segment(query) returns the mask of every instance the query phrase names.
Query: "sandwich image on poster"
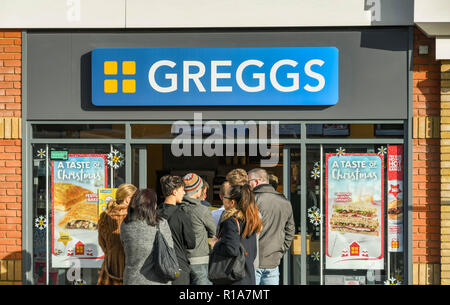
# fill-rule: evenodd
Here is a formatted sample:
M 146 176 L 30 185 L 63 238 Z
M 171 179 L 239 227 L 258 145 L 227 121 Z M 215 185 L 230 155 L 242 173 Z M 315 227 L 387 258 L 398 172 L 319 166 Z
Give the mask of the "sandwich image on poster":
M 387 209 L 388 218 L 389 220 L 402 221 L 403 217 L 403 200 L 401 199 L 398 199 L 388 202 L 388 211 Z
M 377 208 L 370 204 L 364 203 L 352 203 L 348 204 L 337 204 L 333 205 L 333 212 L 330 221 L 330 230 L 333 231 L 346 232 L 350 233 L 371 235 L 378 236 L 379 234 L 379 224 Z
M 343 155 L 331 154 L 326 154 L 326 257 L 326 269 L 384 269 L 384 195 L 383 191 L 384 179 L 384 160 L 382 155 L 367 153 L 369 154 L 347 154 Z

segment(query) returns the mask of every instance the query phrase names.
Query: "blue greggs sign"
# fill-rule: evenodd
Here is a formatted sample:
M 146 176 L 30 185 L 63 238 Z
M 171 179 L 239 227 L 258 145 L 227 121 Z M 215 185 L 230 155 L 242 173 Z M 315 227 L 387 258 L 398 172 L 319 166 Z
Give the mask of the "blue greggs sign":
M 313 106 L 337 104 L 339 97 L 338 49 L 334 47 L 273 47 L 268 48 L 102 48 L 92 50 L 92 103 L 97 106 L 237 106 L 243 105 L 260 106 L 303 105 Z

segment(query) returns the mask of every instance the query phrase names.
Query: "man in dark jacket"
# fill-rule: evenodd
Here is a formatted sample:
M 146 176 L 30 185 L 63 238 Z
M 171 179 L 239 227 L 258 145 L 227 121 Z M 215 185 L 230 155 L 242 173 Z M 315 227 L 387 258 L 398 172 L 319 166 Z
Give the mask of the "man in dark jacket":
M 279 285 L 279 269 L 280 260 L 290 247 L 295 233 L 295 226 L 291 203 L 281 194 L 276 191 L 269 183 L 268 174 L 264 169 L 256 168 L 248 172 L 248 180 L 250 185 L 254 192 L 257 205 L 262 218 L 263 228 L 259 236 L 259 268 L 256 269 L 256 284 L 267 285 Z
M 180 275 L 176 280 L 172 281 L 172 285 L 190 285 L 190 272 L 191 272 L 189 260 L 187 254 L 187 249 L 195 249 L 195 235 L 192 229 L 192 223 L 189 216 L 176 204 L 181 202 L 185 193 L 184 190 L 184 181 L 178 176 L 165 175 L 160 180 L 163 194 L 165 197 L 165 202 L 159 205 L 157 209 L 158 214 L 167 220 L 171 231 L 174 244 L 174 248 L 176 253 L 180 269 Z

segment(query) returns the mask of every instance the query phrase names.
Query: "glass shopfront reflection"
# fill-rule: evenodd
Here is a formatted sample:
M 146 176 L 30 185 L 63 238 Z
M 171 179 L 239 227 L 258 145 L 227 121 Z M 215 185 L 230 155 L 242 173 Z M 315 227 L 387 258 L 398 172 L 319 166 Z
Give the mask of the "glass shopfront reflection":
M 295 224 L 295 235 L 290 249 L 282 260 L 280 267 L 280 284 L 301 285 L 318 285 L 356 283 L 361 284 L 383 284 L 387 281 L 403 282 L 405 277 L 405 254 L 403 250 L 393 248 L 395 241 L 405 244 L 405 235 L 389 236 L 391 228 L 404 229 L 406 222 L 394 224 L 388 221 L 389 182 L 388 173 L 389 147 L 402 145 L 397 131 L 402 129 L 396 124 L 372 125 L 364 124 L 364 130 L 358 130 L 351 124 L 330 124 L 319 134 L 319 128 L 303 124 L 282 124 L 279 131 L 280 143 L 274 145 L 277 156 L 265 169 L 278 178 L 277 191 L 283 194 L 291 201 Z M 156 129 L 150 124 L 129 124 L 130 138 L 124 139 L 123 143 L 106 144 L 104 139 L 100 144 L 44 144 L 38 143 L 32 144 L 32 156 L 33 256 L 32 266 L 34 283 L 56 285 L 86 284 L 95 285 L 97 280 L 98 266 L 81 264 L 78 275 L 76 265 L 66 263 L 84 251 L 92 250 L 91 241 L 85 242 L 78 233 L 84 229 L 67 229 L 61 219 L 71 210 L 57 210 L 55 204 L 55 186 L 65 175 L 69 177 L 67 183 L 78 184 L 74 179 L 76 170 L 80 173 L 81 168 L 66 168 L 70 162 L 98 162 L 93 158 L 102 157 L 104 170 L 101 184 L 95 181 L 78 185 L 95 194 L 99 188 L 114 188 L 127 181 L 139 187 L 156 189 L 160 202 L 162 197 L 159 179 L 169 173 L 181 176 L 195 170 L 210 186 L 206 200 L 212 204 L 212 210 L 222 205 L 218 195 L 220 186 L 229 171 L 236 168 L 250 169 L 262 166 L 261 160 L 269 160 L 268 156 L 252 155 L 248 132 L 240 155 L 237 142 L 233 143 L 233 153 L 222 155 L 174 156 L 171 141 L 178 136 L 171 133 L 166 124 L 155 125 Z M 373 269 L 356 266 L 352 268 L 331 268 L 327 259 L 327 225 L 326 218 L 327 158 L 329 154 L 342 154 L 383 155 L 383 191 L 384 209 L 379 211 L 384 223 L 378 223 L 383 236 L 383 268 Z M 89 233 L 96 238 L 97 230 L 83 230 Z M 48 127 L 39 129 L 38 137 L 44 130 L 56 130 Z M 306 127 L 303 132 L 306 137 L 301 137 L 301 126 Z M 341 232 L 337 235 L 345 238 L 346 232 Z M 61 160 L 66 152 L 69 160 Z M 388 135 L 393 133 L 394 145 Z M 329 132 L 342 134 L 330 136 Z M 377 144 L 369 144 L 373 138 Z M 208 139 L 209 135 L 204 135 L 203 140 Z M 331 140 L 338 144 L 327 144 Z M 87 196 L 85 204 L 90 204 Z M 57 173 L 58 166 L 62 172 Z M 126 163 L 128 156 L 130 164 Z

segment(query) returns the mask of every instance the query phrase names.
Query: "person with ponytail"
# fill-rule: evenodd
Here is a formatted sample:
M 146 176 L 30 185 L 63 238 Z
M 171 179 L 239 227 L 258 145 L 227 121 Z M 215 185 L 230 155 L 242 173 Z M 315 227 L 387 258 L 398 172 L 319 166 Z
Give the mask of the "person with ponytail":
M 213 238 L 210 243 L 214 250 L 224 256 L 238 256 L 241 242 L 246 250 L 246 262 L 245 264 L 246 276 L 242 279 L 231 284 L 234 285 L 256 285 L 254 262 L 257 254 L 257 247 L 256 234 L 262 230 L 262 223 L 256 203 L 254 194 L 248 184 L 242 185 L 234 185 L 224 190 L 223 203 L 225 210 L 222 215 L 222 217 L 218 232 L 218 238 Z
M 121 184 L 116 191 L 115 199 L 108 201 L 107 208 L 100 216 L 98 223 L 98 241 L 104 253 L 104 260 L 99 273 L 97 284 L 100 285 L 123 285 L 123 273 L 125 266 L 125 259 L 124 250 L 120 238 L 120 226 L 123 220 L 127 215 L 127 211 L 130 200 L 137 188 L 131 184 Z

